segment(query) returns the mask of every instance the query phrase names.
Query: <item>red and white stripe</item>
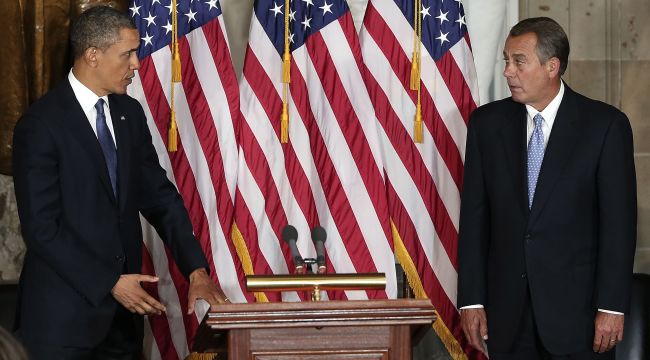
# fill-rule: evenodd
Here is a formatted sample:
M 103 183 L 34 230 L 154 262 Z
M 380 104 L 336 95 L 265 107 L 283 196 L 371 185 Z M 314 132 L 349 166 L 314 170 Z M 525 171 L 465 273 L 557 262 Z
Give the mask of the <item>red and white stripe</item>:
M 191 219 L 194 231 L 208 259 L 212 278 L 233 302 L 245 302 L 249 299 L 243 289 L 241 264 L 230 239 L 230 228 L 233 220 L 237 164 L 237 138 L 239 115 L 239 95 L 237 82 L 230 58 L 222 16 L 179 39 L 182 64 L 182 83 L 175 85 L 175 108 L 179 134 L 178 152 L 170 153 L 166 150 L 171 98 L 171 51 L 169 47 L 162 48 L 141 61 L 141 68 L 129 89 L 129 94 L 138 100 L 143 106 L 161 164 L 181 194 Z M 186 316 L 188 285 L 162 242 L 150 226 L 144 222 L 143 272 L 161 277 L 157 287 L 151 290 L 167 307 L 166 315 L 149 317 L 145 329 L 145 356 L 150 359 L 184 359 L 200 321 L 207 310 L 207 304 L 198 308 L 194 315 Z
M 412 141 L 417 100 L 417 93 L 409 89 L 414 30 L 394 1 L 369 0 L 360 35 L 362 51 L 366 69 L 366 82 L 375 106 L 381 129 L 380 133 L 387 179 L 391 218 L 415 267 L 425 294 L 431 299 L 446 326 L 457 340 L 463 339 L 456 307 L 457 265 L 457 242 L 467 123 L 469 115 L 478 103 L 478 88 L 468 36 L 455 45 L 436 62 L 422 45 L 421 70 L 421 97 L 424 128 L 422 144 L 417 144 Z
M 298 247 L 303 257 L 315 257 L 315 250 L 310 240 L 310 229 L 320 224 L 329 235 L 325 244 L 329 271 L 338 273 L 385 272 L 389 283 L 385 291 L 359 291 L 329 292 L 329 299 L 395 298 L 396 294 L 395 268 L 377 122 L 361 73 L 360 47 L 349 10 L 345 15 L 310 36 L 305 44 L 292 52 L 289 104 L 289 144 L 280 144 L 280 118 L 282 106 L 281 58 L 255 15 L 252 16 L 249 39 L 240 89 L 243 120 L 241 125 L 238 188 L 236 196 L 236 221 L 251 252 L 254 274 L 285 274 L 292 271 L 293 265 L 289 249 L 281 239 L 281 231 L 286 224 L 294 225 L 299 232 Z M 300 300 L 299 293 L 283 294 L 284 300 Z M 278 300 L 277 295 L 267 294 L 271 300 Z

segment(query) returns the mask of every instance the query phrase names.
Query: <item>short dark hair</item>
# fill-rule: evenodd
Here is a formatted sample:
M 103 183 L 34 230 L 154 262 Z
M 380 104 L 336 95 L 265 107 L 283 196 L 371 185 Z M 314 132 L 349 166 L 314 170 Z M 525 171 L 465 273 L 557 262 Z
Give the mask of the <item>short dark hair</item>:
M 522 20 L 511 29 L 509 35 L 513 37 L 519 36 L 528 33 L 534 33 L 537 38 L 537 43 L 536 50 L 541 63 L 546 63 L 550 58 L 555 57 L 560 60 L 560 67 L 559 71 L 560 75 L 564 74 L 568 64 L 568 60 L 570 49 L 568 38 L 561 26 L 553 19 L 546 17 L 536 17 Z
M 91 47 L 96 47 L 103 51 L 119 40 L 120 36 L 120 30 L 124 28 L 133 29 L 137 29 L 131 18 L 126 14 L 108 6 L 94 6 L 83 12 L 74 22 L 71 28 L 71 42 L 73 58 L 77 59 L 83 55 L 84 51 Z

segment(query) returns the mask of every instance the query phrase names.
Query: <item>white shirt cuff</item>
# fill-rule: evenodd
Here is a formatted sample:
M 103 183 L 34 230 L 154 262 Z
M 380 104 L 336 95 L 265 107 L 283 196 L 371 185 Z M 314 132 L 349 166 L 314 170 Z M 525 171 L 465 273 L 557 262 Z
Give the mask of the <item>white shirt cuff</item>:
M 459 310 L 470 309 L 483 308 L 485 307 L 481 304 L 476 304 L 474 305 L 470 305 L 461 307 Z
M 484 308 L 485 307 L 481 304 L 473 304 L 475 305 L 470 305 L 461 307 L 459 310 L 470 309 L 480 308 Z M 620 312 L 602 309 L 599 308 L 598 311 L 611 314 L 620 315 L 624 315 L 624 313 Z
M 615 311 L 608 310 L 602 309 L 599 308 L 598 311 L 610 314 L 620 315 L 624 315 L 624 313 Z

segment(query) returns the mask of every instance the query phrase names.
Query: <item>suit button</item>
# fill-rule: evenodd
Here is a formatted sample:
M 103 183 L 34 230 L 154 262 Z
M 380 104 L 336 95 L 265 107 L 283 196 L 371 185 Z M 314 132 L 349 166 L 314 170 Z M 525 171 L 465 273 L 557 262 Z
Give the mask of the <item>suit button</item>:
M 531 236 L 528 232 L 527 234 L 525 234 L 524 238 L 526 243 L 528 244 L 531 240 Z
M 125 259 L 125 257 L 123 256 L 115 256 L 115 259 L 119 262 L 123 262 Z
M 527 278 L 527 274 L 526 273 L 522 273 L 521 276 L 522 279 L 526 279 Z

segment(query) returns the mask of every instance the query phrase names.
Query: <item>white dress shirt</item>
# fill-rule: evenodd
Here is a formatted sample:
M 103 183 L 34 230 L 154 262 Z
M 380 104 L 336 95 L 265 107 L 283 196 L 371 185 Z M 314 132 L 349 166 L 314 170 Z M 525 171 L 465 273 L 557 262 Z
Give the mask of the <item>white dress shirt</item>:
M 71 69 L 68 78 L 75 96 L 88 120 L 97 138 L 97 129 L 96 125 L 97 111 L 95 105 L 100 97 L 98 96 L 91 90 L 83 84 L 76 78 Z M 106 95 L 100 98 L 104 99 L 104 109 L 105 119 L 114 144 L 115 144 L 115 138 L 112 120 L 109 105 L 108 98 Z
M 544 150 L 548 142 L 557 113 L 563 97 L 565 88 L 563 82 L 561 82 L 560 90 L 550 103 L 540 112 L 530 105 L 525 105 L 527 112 L 527 131 L 526 144 L 528 144 L 532 135 L 534 128 L 534 124 L 533 117 L 540 113 L 544 119 L 542 123 L 542 130 L 544 138 Z

